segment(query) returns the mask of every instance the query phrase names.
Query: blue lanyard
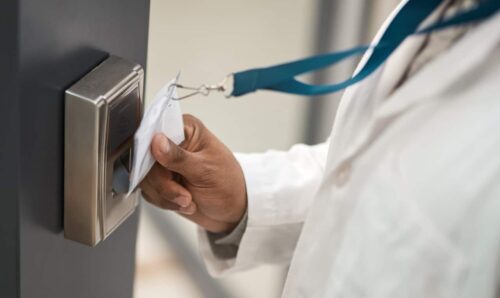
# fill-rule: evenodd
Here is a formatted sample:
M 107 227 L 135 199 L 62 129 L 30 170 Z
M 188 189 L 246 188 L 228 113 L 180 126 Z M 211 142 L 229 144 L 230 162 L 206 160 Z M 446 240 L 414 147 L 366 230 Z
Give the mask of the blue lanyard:
M 233 74 L 234 84 L 231 96 L 239 96 L 262 89 L 301 95 L 320 95 L 339 91 L 364 79 L 376 70 L 392 53 L 403 41 L 407 37 L 413 34 L 423 34 L 456 25 L 482 20 L 496 13 L 500 7 L 500 0 L 485 0 L 473 8 L 458 14 L 454 17 L 437 22 L 417 31 L 418 25 L 441 4 L 443 0 L 409 0 L 401 9 L 385 31 L 377 45 L 373 46 L 362 46 L 343 51 L 315 56 L 291 62 L 263 68 L 257 68 L 239 72 Z M 370 49 L 374 50 L 372 54 L 359 72 L 349 79 L 339 83 L 328 85 L 312 85 L 300 82 L 294 78 L 302 74 L 328 67 L 348 58 L 361 55 Z

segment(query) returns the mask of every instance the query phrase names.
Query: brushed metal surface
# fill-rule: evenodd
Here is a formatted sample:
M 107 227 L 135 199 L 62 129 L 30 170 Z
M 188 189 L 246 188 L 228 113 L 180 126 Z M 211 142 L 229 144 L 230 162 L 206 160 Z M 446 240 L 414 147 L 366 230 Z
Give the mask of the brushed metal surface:
M 113 121 L 134 121 L 134 128 L 139 125 L 143 109 L 143 91 L 144 73 L 139 65 L 115 56 L 111 56 L 65 91 L 65 142 L 64 207 L 64 234 L 66 238 L 92 246 L 96 245 L 112 233 L 135 209 L 138 204 L 139 192 L 134 192 L 127 199 L 124 194 L 113 191 L 113 178 L 114 164 L 124 156 L 132 156 L 134 131 L 128 123 L 110 125 L 111 115 L 120 115 L 129 112 L 134 115 L 123 115 Z M 130 108 L 130 103 L 138 106 Z M 115 144 L 110 148 L 110 140 Z

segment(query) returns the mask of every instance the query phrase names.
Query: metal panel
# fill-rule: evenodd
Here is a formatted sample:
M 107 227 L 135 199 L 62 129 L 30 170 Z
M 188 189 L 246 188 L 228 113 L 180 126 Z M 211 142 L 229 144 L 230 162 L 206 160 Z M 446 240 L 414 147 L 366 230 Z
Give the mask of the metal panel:
M 88 245 L 94 246 L 110 234 L 134 211 L 139 199 L 139 190 L 126 197 L 127 187 L 120 193 L 115 191 L 113 183 L 118 176 L 113 175 L 117 164 L 123 167 L 122 156 L 132 157 L 133 135 L 139 124 L 142 113 L 143 97 L 143 70 L 139 65 L 115 56 L 110 57 L 65 91 L 65 124 L 64 207 L 64 229 L 65 237 Z M 122 178 L 126 181 L 120 184 L 128 183 L 128 176 L 124 168 L 125 173 Z

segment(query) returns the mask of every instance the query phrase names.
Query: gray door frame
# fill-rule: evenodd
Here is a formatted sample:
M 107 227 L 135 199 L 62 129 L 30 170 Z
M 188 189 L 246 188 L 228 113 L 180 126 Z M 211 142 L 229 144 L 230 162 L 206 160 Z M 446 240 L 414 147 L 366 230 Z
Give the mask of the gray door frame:
M 5 297 L 17 297 L 19 292 L 19 264 L 18 260 L 19 246 L 18 203 L 19 191 L 18 187 L 19 181 L 20 146 L 19 135 L 20 129 L 19 116 L 19 103 L 17 99 L 17 90 L 16 86 L 18 53 L 17 36 L 18 31 L 17 22 L 18 9 L 16 0 L 1 0 L 0 5 L 0 36 L 2 40 L 0 47 L 0 85 L 1 91 L 0 112 L 0 186 L 2 206 L 0 208 L 0 290 Z M 11 12 L 6 14 L 1 12 Z
M 2 297 L 78 298 L 132 297 L 135 262 L 135 244 L 139 211 L 133 215 L 107 239 L 96 247 L 92 248 L 65 239 L 63 235 L 63 174 L 64 90 L 103 60 L 110 54 L 121 56 L 146 66 L 149 10 L 149 0 L 49 0 L 39 1 L 17 0 L 1 0 L 0 5 L 0 83 L 2 87 L 0 98 L 0 188 L 3 203 L 0 212 L 0 288 Z

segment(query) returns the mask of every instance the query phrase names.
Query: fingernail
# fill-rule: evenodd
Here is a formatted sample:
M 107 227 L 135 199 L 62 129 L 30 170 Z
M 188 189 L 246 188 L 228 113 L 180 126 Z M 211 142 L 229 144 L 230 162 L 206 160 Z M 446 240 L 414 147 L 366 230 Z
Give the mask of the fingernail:
M 170 146 L 168 139 L 164 136 L 161 136 L 160 139 L 160 149 L 162 153 L 167 154 L 169 152 Z
M 174 202 L 178 204 L 179 206 L 184 207 L 188 207 L 190 203 L 190 201 L 188 197 L 183 196 L 179 196 L 174 199 Z
M 190 215 L 194 214 L 196 209 L 194 205 L 195 204 L 190 204 L 189 206 L 180 208 L 178 211 L 179 212 L 183 214 Z

